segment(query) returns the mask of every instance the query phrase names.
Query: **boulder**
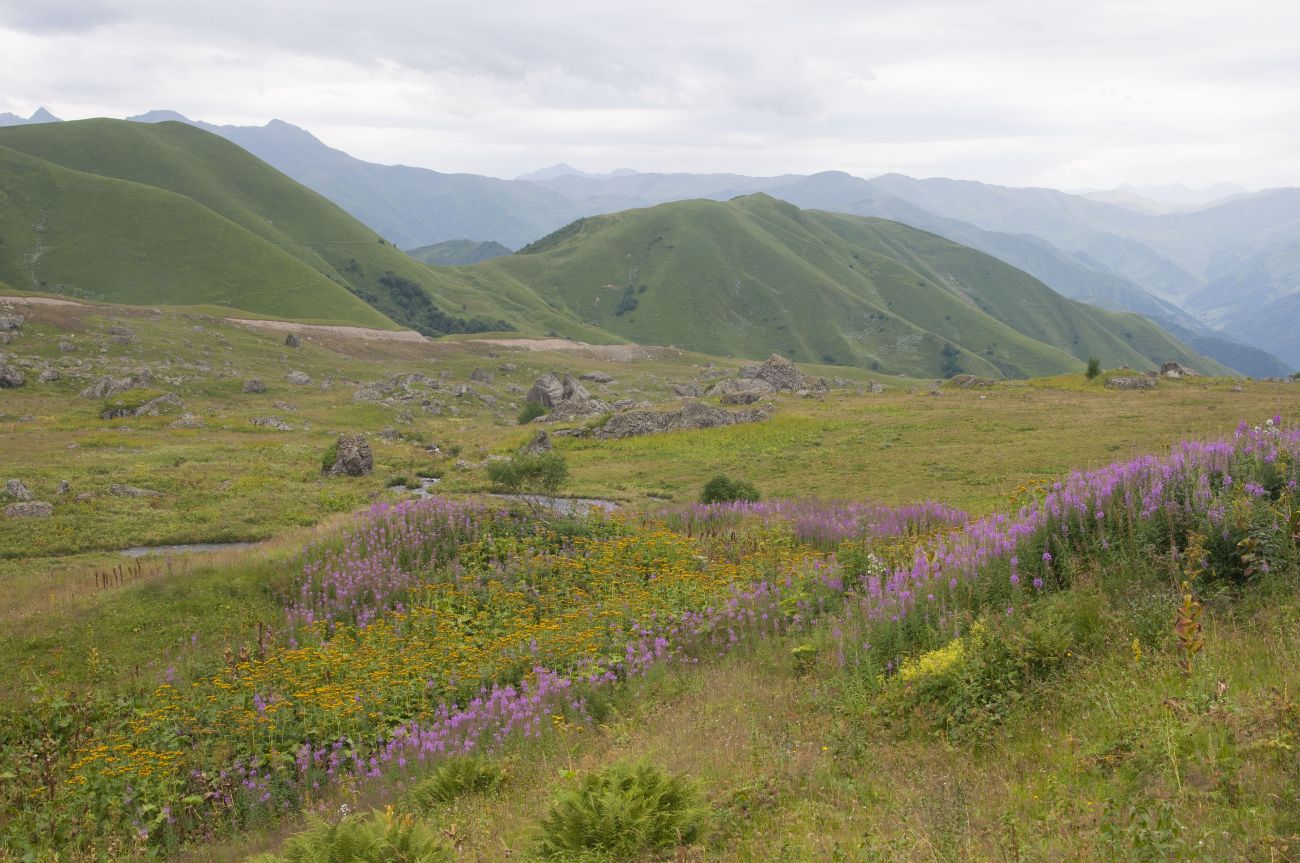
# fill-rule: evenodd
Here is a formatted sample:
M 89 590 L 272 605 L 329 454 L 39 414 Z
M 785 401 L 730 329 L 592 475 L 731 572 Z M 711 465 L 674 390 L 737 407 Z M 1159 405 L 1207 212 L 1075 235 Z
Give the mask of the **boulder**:
M 11 518 L 46 518 L 51 516 L 53 512 L 53 505 L 47 502 L 32 501 L 8 504 L 4 509 L 4 514 Z
M 800 372 L 793 362 L 777 354 L 773 354 L 763 364 L 751 364 L 743 366 L 738 374 L 740 378 L 764 381 L 772 386 L 774 390 L 794 392 L 802 391 L 815 392 L 824 392 L 827 388 L 826 380 L 819 378 L 811 378 Z
M 877 381 L 873 380 L 869 382 L 868 391 L 873 394 L 878 394 L 884 392 L 884 386 Z
M 703 394 L 698 384 L 692 383 L 678 383 L 672 385 L 671 389 L 675 395 L 684 398 L 696 398 Z
M 281 400 L 273 403 L 272 408 L 291 413 L 298 411 L 296 407 L 289 403 Z
M 481 368 L 475 368 L 469 378 L 475 382 L 489 384 L 494 383 L 494 375 L 490 372 Z
M 153 377 L 151 372 L 147 369 L 140 369 L 135 372 L 122 377 L 103 377 L 80 392 L 80 397 L 90 399 L 101 399 L 114 397 L 134 388 L 148 387 L 152 383 Z
M 25 321 L 24 316 L 14 315 L 5 315 L 0 317 L 0 331 L 16 331 L 21 329 Z
M 602 384 L 607 384 L 612 383 L 616 380 L 612 376 L 600 371 L 593 371 L 582 374 L 579 378 L 579 380 L 592 382 Z
M 264 393 L 268 390 L 262 379 L 254 378 L 243 381 L 242 391 L 247 394 L 259 394 Z
M 550 436 L 545 430 L 538 430 L 529 442 L 520 448 L 520 452 L 528 454 L 540 454 L 552 451 L 553 445 Z
M 26 379 L 22 372 L 11 366 L 0 363 L 0 389 L 17 388 L 25 385 Z
M 503 363 L 498 366 L 498 371 L 505 373 L 510 373 L 517 370 L 517 365 L 510 363 Z
M 292 427 L 279 418 L 270 416 L 254 418 L 250 420 L 250 424 L 260 427 L 269 428 L 279 431 L 291 431 Z
M 72 353 L 77 350 L 77 346 L 71 342 L 65 341 L 61 341 L 58 345 L 59 351 L 63 353 Z
M 1196 371 L 1181 364 L 1175 361 L 1170 361 L 1163 364 L 1160 369 L 1159 374 L 1164 377 L 1175 379 L 1187 377 L 1200 377 Z
M 176 393 L 170 392 L 149 400 L 137 406 L 110 406 L 101 412 L 101 418 L 106 420 L 135 417 L 156 416 L 171 409 L 184 410 L 184 404 Z
M 369 474 L 373 471 L 373 458 L 371 449 L 364 435 L 353 433 L 344 433 L 337 438 L 335 459 L 332 465 L 325 469 L 325 473 L 330 476 L 361 476 Z
M 1107 378 L 1104 384 L 1105 388 L 1125 390 L 1152 389 L 1158 385 L 1155 377 L 1141 376 L 1117 376 Z
M 707 395 L 714 397 L 723 397 L 739 395 L 752 395 L 759 397 L 775 394 L 778 390 L 775 386 L 766 380 L 746 378 L 724 380 L 715 384 L 707 391 Z
M 51 383 L 59 381 L 61 377 L 60 373 L 55 369 L 51 368 L 46 368 L 38 377 L 38 381 L 41 383 Z
M 116 483 L 112 483 L 109 489 L 110 494 L 123 497 L 153 497 L 160 496 L 160 492 L 152 490 Z
M 296 349 L 300 347 L 300 341 L 298 336 L 293 333 L 288 333 L 283 344 L 287 347 Z
M 311 377 L 302 371 L 295 370 L 290 372 L 286 376 L 286 381 L 292 384 L 299 385 L 306 385 L 311 383 Z
M 757 402 L 761 397 L 758 393 L 750 392 L 743 392 L 739 393 L 733 393 L 722 396 L 721 403 L 727 405 L 745 405 Z
M 33 500 L 34 496 L 22 481 L 17 479 L 11 479 L 6 482 L 5 491 L 8 495 L 17 501 L 24 502 Z
M 57 487 L 55 494 L 58 495 L 62 495 L 67 494 L 70 490 L 70 482 L 67 480 L 61 480 Z
M 711 428 L 768 419 L 768 413 L 760 408 L 746 411 L 729 411 L 696 401 L 687 401 L 679 410 L 665 412 L 647 410 L 631 411 L 613 416 L 602 426 L 593 432 L 594 436 L 601 439 L 611 439 L 677 430 Z
M 949 379 L 949 382 L 958 387 L 963 389 L 992 387 L 994 380 L 985 378 L 969 374 L 958 374 Z
M 527 402 L 541 405 L 549 409 L 548 421 L 566 421 L 612 411 L 611 405 L 601 400 L 593 398 L 579 382 L 567 375 L 561 377 L 549 372 L 536 380 L 526 397 Z
M 207 425 L 202 418 L 192 413 L 186 412 L 178 419 L 169 425 L 169 428 L 178 429 L 198 429 L 203 428 Z

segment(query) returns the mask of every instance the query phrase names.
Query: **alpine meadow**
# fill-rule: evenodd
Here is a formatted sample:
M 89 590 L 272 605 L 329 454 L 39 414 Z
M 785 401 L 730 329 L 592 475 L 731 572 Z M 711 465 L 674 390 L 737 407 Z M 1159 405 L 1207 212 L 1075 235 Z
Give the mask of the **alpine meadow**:
M 0 863 L 913 863 L 1286 863 L 1300 859 L 1300 171 L 1285 118 L 1297 116 L 1296 10 L 1274 0 L 1173 10 L 1153 0 L 1117 7 L 919 4 L 611 7 L 346 7 L 342 4 L 55 4 L 16 0 L 0 22 L 0 796 Z

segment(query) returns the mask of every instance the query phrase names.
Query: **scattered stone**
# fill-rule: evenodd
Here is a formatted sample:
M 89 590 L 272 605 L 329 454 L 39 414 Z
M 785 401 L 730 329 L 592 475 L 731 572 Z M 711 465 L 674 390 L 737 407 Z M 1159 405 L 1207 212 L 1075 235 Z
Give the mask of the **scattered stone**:
M 94 492 L 87 491 L 76 494 L 74 500 L 77 502 L 85 502 L 94 499 L 96 496 Z
M 255 426 L 269 428 L 279 431 L 291 431 L 292 427 L 279 418 L 271 416 L 253 418 L 249 422 Z
M 70 490 L 70 482 L 66 480 L 62 480 L 57 486 L 55 494 L 60 496 L 67 494 Z
M 458 459 L 454 464 L 454 468 L 459 471 L 468 471 L 477 468 L 477 465 L 464 459 Z
M 11 366 L 0 363 L 0 389 L 17 388 L 25 385 L 26 379 L 22 372 Z
M 869 382 L 868 392 L 874 394 L 884 393 L 885 387 L 877 381 L 873 380 Z
M 299 385 L 306 385 L 311 383 L 311 377 L 303 372 L 295 370 L 286 375 L 286 381 L 292 384 Z
M 743 392 L 724 395 L 721 399 L 721 404 L 732 405 L 745 405 L 754 403 L 760 400 L 761 396 L 757 393 L 753 392 Z
M 452 388 L 451 392 L 454 397 L 463 397 L 474 393 L 474 390 L 468 385 L 461 384 Z
M 379 431 L 377 436 L 381 439 L 392 442 L 400 439 L 400 433 L 392 426 L 386 426 Z
M 13 503 L 5 506 L 4 513 L 9 518 L 46 518 L 51 516 L 53 512 L 53 505 L 46 502 L 34 502 L 27 502 Z
M 1104 387 L 1112 389 L 1128 390 L 1147 389 L 1153 389 L 1158 385 L 1155 377 L 1141 376 L 1118 376 L 1105 379 Z
M 531 441 L 521 447 L 521 452 L 529 454 L 539 454 L 552 451 L 553 445 L 548 431 L 538 429 Z
M 486 384 L 490 384 L 494 382 L 494 377 L 492 373 L 482 368 L 475 368 L 471 374 L 470 379 L 475 382 Z
M 297 412 L 297 408 L 294 406 L 282 400 L 273 403 L 273 408 L 287 412 Z
M 1235 384 L 1230 387 L 1230 391 L 1235 393 L 1244 392 L 1244 387 L 1239 384 Z
M 497 401 L 496 397 L 489 394 L 481 393 L 477 394 L 479 399 L 485 406 L 492 407 L 496 405 Z
M 609 412 L 612 408 L 608 403 L 592 397 L 580 383 L 568 375 L 561 377 L 549 371 L 537 379 L 525 398 L 528 403 L 539 404 L 549 409 L 548 421 L 568 421 L 578 418 Z
M 299 338 L 296 334 L 291 332 L 286 337 L 284 343 L 285 346 L 296 349 L 300 347 L 300 342 Z
M 152 383 L 153 377 L 151 372 L 147 369 L 140 369 L 133 373 L 119 378 L 107 377 L 102 378 L 81 391 L 80 397 L 90 399 L 104 399 L 120 395 L 131 389 L 147 387 Z
M 51 368 L 46 368 L 38 377 L 38 381 L 41 383 L 51 383 L 59 381 L 61 377 L 60 373 L 55 369 Z
M 963 389 L 991 387 L 994 383 L 993 379 L 984 378 L 969 374 L 958 374 L 949 379 L 952 384 Z
M 676 396 L 685 398 L 689 397 L 696 398 L 703 394 L 698 384 L 692 383 L 678 383 L 671 386 L 672 390 Z
M 370 446 L 363 435 L 355 433 L 340 434 L 336 444 L 336 454 L 334 462 L 325 472 L 328 476 L 361 476 L 369 474 L 373 471 L 373 458 Z
M 59 351 L 63 353 L 71 353 L 76 352 L 77 346 L 71 342 L 65 341 L 61 341 L 58 345 Z
M 6 482 L 5 489 L 6 494 L 18 501 L 23 502 L 33 500 L 34 496 L 23 482 L 17 479 L 11 479 Z
M 764 380 L 743 378 L 723 380 L 712 386 L 706 394 L 712 397 L 754 394 L 759 397 L 776 394 L 777 390 L 775 386 Z
M 372 387 L 364 387 L 355 391 L 352 396 L 352 401 L 356 403 L 375 403 L 381 401 L 384 397 L 383 392 Z
M 1196 371 L 1181 364 L 1175 361 L 1164 362 L 1159 371 L 1161 376 L 1173 379 L 1177 379 L 1187 377 L 1200 377 Z
M 12 342 L 14 334 L 9 332 L 4 331 L 0 331 L 0 344 L 8 345 Z
M 170 392 L 149 400 L 137 406 L 111 405 L 101 412 L 101 418 L 106 420 L 150 416 L 156 416 L 170 409 L 184 410 L 184 404 L 176 393 Z
M 743 411 L 729 411 L 696 401 L 687 401 L 679 410 L 665 412 L 646 410 L 632 411 L 612 416 L 605 424 L 591 432 L 596 437 L 602 439 L 613 439 L 676 430 L 710 428 L 764 420 L 768 419 L 768 412 L 760 408 Z
M 115 345 L 122 346 L 130 345 L 133 341 L 130 336 L 122 335 L 113 335 L 109 337 L 109 342 Z
M 118 325 L 108 327 L 107 332 L 112 336 L 124 337 L 129 339 L 133 337 L 134 335 L 133 331 L 127 327 Z
M 634 400 L 630 399 L 620 399 L 612 403 L 613 408 L 620 411 L 629 409 L 635 407 L 636 404 Z
M 169 425 L 169 428 L 178 429 L 200 429 L 206 427 L 205 421 L 197 415 L 189 412 L 184 412 L 180 418 Z
M 600 371 L 592 371 L 580 375 L 579 380 L 592 382 L 602 384 L 607 384 L 612 383 L 616 380 L 612 376 Z
M 254 378 L 243 381 L 242 391 L 247 394 L 259 394 L 264 393 L 268 390 L 262 379 Z
M 155 497 L 160 496 L 160 492 L 122 484 L 112 483 L 109 489 L 110 494 L 123 497 Z
M 510 363 L 503 363 L 498 366 L 498 369 L 500 372 L 507 373 L 513 372 L 517 370 L 517 365 Z
M 824 378 L 811 378 L 800 372 L 793 362 L 777 354 L 773 354 L 762 364 L 752 364 L 743 366 L 738 374 L 740 378 L 760 380 L 770 384 L 775 390 L 795 392 L 801 391 L 816 392 L 823 392 L 828 388 Z
M 12 315 L 0 316 L 0 331 L 17 331 L 21 329 L 25 321 L 24 316 Z

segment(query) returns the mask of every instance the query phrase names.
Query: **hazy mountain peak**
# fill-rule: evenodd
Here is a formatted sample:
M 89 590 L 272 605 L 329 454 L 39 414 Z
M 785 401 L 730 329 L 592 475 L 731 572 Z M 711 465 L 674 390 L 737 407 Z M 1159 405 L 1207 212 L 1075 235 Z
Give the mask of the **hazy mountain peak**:
M 176 111 L 167 109 L 155 109 L 138 115 L 126 117 L 127 121 L 146 123 L 158 123 L 172 121 L 181 122 L 189 124 L 193 124 L 193 121 Z
M 574 176 L 589 179 L 607 179 L 619 177 L 634 176 L 640 173 L 634 170 L 625 168 L 606 173 L 592 173 L 581 171 L 566 163 L 557 163 L 557 164 L 522 175 L 516 178 L 517 180 L 533 182 L 540 182 L 567 176 Z
M 39 107 L 28 119 L 12 113 L 0 113 L 0 127 L 26 125 L 61 122 L 60 118 L 55 116 L 43 107 Z

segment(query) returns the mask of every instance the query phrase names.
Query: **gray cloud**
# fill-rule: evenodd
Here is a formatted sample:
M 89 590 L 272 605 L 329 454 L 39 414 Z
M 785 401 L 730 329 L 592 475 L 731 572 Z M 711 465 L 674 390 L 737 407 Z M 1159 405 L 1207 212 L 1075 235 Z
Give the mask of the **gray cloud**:
M 163 0 L 7 0 L 0 17 L 0 112 L 46 105 L 63 116 L 124 115 L 162 106 L 216 122 L 259 123 L 276 116 L 310 129 L 328 142 L 370 159 L 509 176 L 561 159 L 590 169 L 727 170 L 755 173 L 841 169 L 867 174 L 890 170 L 1022 184 L 1105 187 L 1123 181 L 1208 183 L 1226 179 L 1258 186 L 1300 183 L 1300 160 L 1292 145 L 1300 118 L 1300 59 L 1291 35 L 1300 31 L 1300 6 L 1280 0 L 1153 0 L 1083 4 L 1037 0 L 922 0 L 708 3 L 668 0 L 642 7 L 584 0 L 494 4 L 371 2 L 229 0 L 201 5 Z

